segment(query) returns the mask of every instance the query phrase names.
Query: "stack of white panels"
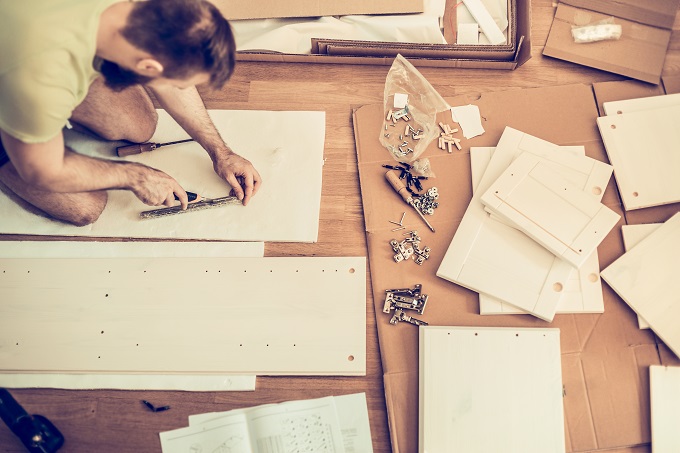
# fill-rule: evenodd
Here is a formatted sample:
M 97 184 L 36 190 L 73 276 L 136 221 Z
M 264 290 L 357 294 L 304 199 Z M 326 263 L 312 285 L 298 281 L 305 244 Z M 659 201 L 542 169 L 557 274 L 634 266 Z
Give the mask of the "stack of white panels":
M 473 174 L 474 195 L 436 275 L 483 294 L 482 314 L 513 313 L 529 313 L 551 322 L 556 312 L 603 312 L 603 307 L 596 248 L 621 217 L 600 202 L 612 171 L 611 166 L 583 155 L 583 149 L 558 146 L 511 128 L 507 126 L 492 157 L 476 159 L 477 150 L 471 150 Z

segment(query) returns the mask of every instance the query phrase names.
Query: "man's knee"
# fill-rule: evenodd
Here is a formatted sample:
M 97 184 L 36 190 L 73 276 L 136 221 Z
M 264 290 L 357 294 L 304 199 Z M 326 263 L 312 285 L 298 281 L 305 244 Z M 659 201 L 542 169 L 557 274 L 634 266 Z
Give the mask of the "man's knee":
M 97 79 L 91 86 L 87 98 L 73 111 L 72 120 L 107 140 L 127 140 L 141 143 L 149 140 L 155 131 L 158 120 L 158 116 L 152 101 L 145 89 L 140 85 L 133 86 L 119 92 L 115 92 L 105 86 L 103 80 Z
M 52 214 L 60 220 L 74 225 L 80 227 L 90 225 L 97 221 L 106 206 L 108 198 L 106 191 L 91 192 L 86 194 L 82 194 L 82 202 L 78 203 L 78 206 L 74 206 L 70 209 L 63 210 L 62 212 Z

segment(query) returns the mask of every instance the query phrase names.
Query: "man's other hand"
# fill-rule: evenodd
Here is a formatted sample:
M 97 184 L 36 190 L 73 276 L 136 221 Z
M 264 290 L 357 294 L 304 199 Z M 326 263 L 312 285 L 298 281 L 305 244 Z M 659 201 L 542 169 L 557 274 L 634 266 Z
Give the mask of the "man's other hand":
M 250 198 L 256 194 L 261 184 L 261 177 L 259 173 L 248 160 L 234 153 L 232 153 L 214 160 L 214 171 L 227 182 L 232 188 L 231 193 L 243 202 L 244 206 L 248 204 Z

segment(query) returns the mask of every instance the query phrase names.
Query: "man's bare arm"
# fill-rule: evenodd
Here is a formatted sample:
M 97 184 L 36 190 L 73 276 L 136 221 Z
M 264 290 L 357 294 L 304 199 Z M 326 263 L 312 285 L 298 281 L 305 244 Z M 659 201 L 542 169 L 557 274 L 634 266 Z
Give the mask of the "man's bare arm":
M 222 138 L 209 117 L 202 100 L 195 87 L 181 88 L 169 85 L 151 87 L 160 104 L 178 123 L 193 138 L 206 149 L 212 160 L 215 172 L 231 186 L 235 195 L 246 205 L 250 199 L 257 191 L 261 183 L 260 175 L 250 162 L 232 151 Z
M 5 149 L 19 175 L 23 180 L 39 189 L 54 192 L 82 192 L 111 189 L 123 189 L 130 190 L 144 203 L 155 206 L 162 205 L 170 206 L 175 204 L 175 194 L 179 198 L 182 206 L 186 207 L 188 201 L 186 193 L 177 181 L 161 171 L 136 163 L 112 161 L 80 155 L 65 148 L 62 133 L 45 143 L 28 144 L 14 138 L 8 134 L 0 131 Z

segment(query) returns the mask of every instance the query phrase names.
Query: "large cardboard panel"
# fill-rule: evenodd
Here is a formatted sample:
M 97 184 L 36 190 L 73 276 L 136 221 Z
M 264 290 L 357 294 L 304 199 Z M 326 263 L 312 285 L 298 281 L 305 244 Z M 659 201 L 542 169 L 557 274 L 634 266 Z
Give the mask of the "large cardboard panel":
M 420 13 L 424 11 L 424 0 L 346 0 L 342 1 L 330 0 L 298 0 L 282 2 L 263 2 L 236 0 L 211 0 L 228 20 L 297 17 L 312 17 L 361 14 L 385 14 Z
M 654 84 L 659 84 L 671 33 L 671 29 L 637 22 L 621 17 L 615 17 L 614 22 L 622 26 L 622 37 L 617 40 L 608 40 L 584 44 L 575 42 L 571 33 L 572 26 L 593 23 L 611 18 L 612 13 L 601 13 L 588 9 L 576 8 L 560 2 L 557 8 L 543 53 L 548 56 L 623 75 Z M 661 2 L 668 5 L 675 4 L 673 11 L 677 8 L 677 0 Z M 613 6 L 620 2 L 606 2 Z
M 394 164 L 392 157 L 380 144 L 378 139 L 384 119 L 382 105 L 366 105 L 354 111 L 355 134 L 380 348 L 383 365 L 386 397 L 393 450 L 397 452 L 412 452 L 417 450 L 417 402 L 418 377 L 417 328 L 405 323 L 389 325 L 389 316 L 382 313 L 385 289 L 423 284 L 423 292 L 430 295 L 426 312 L 419 317 L 433 325 L 533 327 L 558 327 L 561 331 L 561 342 L 567 451 L 574 452 L 608 449 L 622 451 L 649 451 L 644 445 L 650 441 L 648 366 L 672 360 L 661 351 L 662 361 L 653 333 L 638 330 L 636 315 L 607 285 L 603 285 L 605 312 L 601 314 L 558 314 L 551 324 L 529 316 L 503 317 L 477 315 L 478 298 L 476 293 L 438 278 L 434 274 L 472 197 L 469 146 L 495 146 L 507 125 L 559 145 L 583 145 L 589 157 L 608 162 L 596 125 L 597 109 L 591 85 L 571 85 L 566 86 L 486 93 L 478 97 L 458 97 L 447 100 L 453 106 L 471 103 L 478 105 L 484 120 L 485 134 L 462 142 L 464 150 L 450 154 L 430 145 L 422 156 L 429 158 L 437 177 L 428 181 L 427 187 L 438 186 L 440 206 L 430 220 L 437 232 L 433 234 L 391 188 L 385 180 L 383 164 Z M 389 241 L 399 235 L 388 221 L 400 218 L 403 211 L 407 213 L 404 224 L 408 230 L 417 229 L 422 238 L 421 246 L 431 246 L 431 257 L 420 267 L 411 262 L 394 263 Z M 619 224 L 597 248 L 602 269 L 624 253 Z M 612 178 L 605 191 L 602 202 L 620 214 L 624 213 Z M 446 111 L 436 120 L 452 124 L 450 116 Z

